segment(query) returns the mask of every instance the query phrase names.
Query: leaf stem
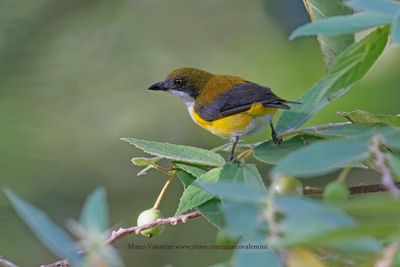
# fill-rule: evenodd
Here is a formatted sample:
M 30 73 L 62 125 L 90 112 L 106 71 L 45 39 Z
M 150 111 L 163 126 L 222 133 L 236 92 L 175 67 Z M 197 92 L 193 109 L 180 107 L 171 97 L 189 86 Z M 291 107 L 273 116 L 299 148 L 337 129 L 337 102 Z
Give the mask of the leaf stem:
M 172 181 L 175 176 L 176 172 L 177 171 L 171 171 L 167 180 L 159 194 L 154 204 L 153 209 L 159 209 L 161 202 L 164 197 L 167 190 L 171 184 Z
M 352 166 L 348 165 L 347 166 L 343 168 L 339 175 L 337 179 L 338 181 L 344 183 L 347 177 L 349 172 L 350 172 L 351 168 L 351 167 Z
M 246 158 L 252 154 L 253 150 L 252 149 L 249 149 L 245 150 L 238 155 L 237 158 L 239 160 L 245 159 Z

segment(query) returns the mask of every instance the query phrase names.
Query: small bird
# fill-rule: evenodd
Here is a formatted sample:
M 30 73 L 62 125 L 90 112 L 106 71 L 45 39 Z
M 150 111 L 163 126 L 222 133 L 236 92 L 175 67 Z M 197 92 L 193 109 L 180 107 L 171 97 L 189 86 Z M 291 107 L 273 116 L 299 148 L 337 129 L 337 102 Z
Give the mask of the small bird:
M 270 125 L 272 132 L 272 141 L 277 145 L 281 144 L 282 139 L 276 132 L 272 123 L 272 117 L 277 109 L 290 109 L 289 104 L 298 102 L 284 100 L 273 93 L 269 87 L 259 85 L 248 81 L 236 76 L 215 74 L 194 68 L 188 67 L 184 67 L 171 72 L 164 81 L 153 84 L 147 89 L 166 91 L 178 96 L 184 101 L 191 117 L 197 124 L 213 134 L 226 139 L 230 139 L 232 143 L 229 159 L 231 161 L 237 160 L 234 154 L 235 148 L 241 136 L 245 136 L 256 132 L 265 126 Z

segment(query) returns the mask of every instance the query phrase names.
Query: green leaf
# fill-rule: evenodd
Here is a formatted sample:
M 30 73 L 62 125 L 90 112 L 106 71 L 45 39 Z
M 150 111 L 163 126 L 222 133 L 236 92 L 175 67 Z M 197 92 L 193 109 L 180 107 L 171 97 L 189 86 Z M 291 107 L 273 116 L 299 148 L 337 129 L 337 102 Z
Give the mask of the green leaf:
M 184 171 L 178 171 L 176 175 L 178 176 L 184 187 L 184 189 L 185 189 L 193 183 L 196 179 L 194 176 Z
M 203 190 L 199 185 L 203 182 L 231 181 L 235 182 L 242 183 L 249 185 L 253 185 L 265 188 L 263 181 L 254 164 L 247 164 L 243 166 L 238 166 L 235 164 L 229 163 L 224 165 L 222 169 L 220 168 L 213 169 L 198 178 L 195 183 L 189 185 L 181 197 L 177 212 L 175 213 L 180 214 L 188 210 L 195 208 L 209 200 L 213 198 L 215 194 L 211 194 Z
M 217 228 L 219 229 L 223 227 L 223 216 L 219 209 L 220 200 L 213 198 L 198 206 L 197 208 L 207 220 L 208 221 Z M 193 183 L 196 179 L 192 174 L 187 173 L 183 171 L 178 171 L 177 174 L 183 184 L 185 189 Z
M 11 190 L 6 188 L 4 191 L 17 213 L 24 221 L 40 241 L 51 251 L 60 258 L 65 258 L 71 261 L 74 266 L 80 266 L 82 262 L 82 257 L 77 252 L 77 248 L 74 244 L 74 242 L 62 229 L 52 222 L 50 218 L 42 211 L 36 207 L 22 199 Z
M 302 245 L 311 245 L 318 246 L 330 244 L 337 244 L 350 242 L 351 240 L 364 239 L 365 243 L 359 246 L 357 250 L 377 251 L 381 248 L 378 241 L 374 239 L 370 238 L 365 238 L 369 236 L 374 236 L 378 238 L 385 238 L 389 235 L 394 234 L 398 228 L 398 226 L 391 224 L 384 224 L 376 224 L 358 225 L 325 232 L 311 237 L 306 240 L 303 240 Z
M 355 140 L 328 140 L 314 143 L 304 148 L 297 150 L 286 157 L 277 164 L 271 171 L 273 178 L 282 175 L 287 175 L 299 177 L 310 177 L 325 174 L 342 167 L 350 162 L 365 159 L 368 155 L 368 142 L 365 140 L 364 142 Z
M 281 263 L 279 255 L 273 250 L 269 249 L 237 249 L 233 257 L 234 266 L 237 267 L 267 267 L 265 266 L 272 267 L 281 267 L 285 266 Z M 256 243 L 247 241 L 248 240 L 244 240 L 239 243 L 239 245 L 244 247 L 254 245 L 252 246 L 257 246 L 261 244 L 257 242 Z M 265 242 L 263 245 L 267 246 Z
M 343 5 L 342 1 L 318 0 L 304 0 L 303 2 L 312 21 L 315 21 L 329 17 L 340 15 L 351 15 L 353 10 Z M 325 64 L 328 70 L 337 56 L 347 47 L 354 43 L 354 34 L 347 34 L 349 35 L 331 36 L 321 36 L 321 35 L 317 37 L 321 50 Z
M 80 216 L 80 222 L 83 227 L 88 231 L 98 231 L 102 232 L 107 230 L 108 224 L 108 208 L 106 198 L 106 194 L 104 188 L 98 188 L 92 192 L 88 197 L 85 202 Z
M 255 165 L 253 164 L 247 164 L 240 166 L 235 165 L 237 164 L 233 164 L 229 163 L 224 166 L 220 174 L 221 178 L 220 180 L 237 182 L 255 186 L 265 188 L 265 186 L 259 173 Z
M 354 110 L 356 111 L 348 112 L 336 112 L 341 116 L 342 116 L 353 123 L 381 123 L 390 125 L 398 127 L 400 127 L 400 115 L 377 114 L 372 114 L 368 112 L 360 110 Z
M 125 141 L 133 145 L 147 153 L 157 156 L 173 160 L 196 164 L 211 166 L 218 166 L 222 165 L 226 162 L 220 155 L 210 151 L 203 149 L 193 147 L 164 143 L 142 140 L 137 139 L 133 138 L 122 138 L 121 140 Z
M 400 158 L 394 155 L 391 155 L 390 162 L 389 160 L 389 165 L 397 181 L 400 181 Z
M 346 5 L 353 7 L 352 8 L 371 12 L 380 14 L 388 16 L 395 16 L 399 14 L 400 10 L 400 3 L 394 1 L 378 0 L 351 0 L 346 3 Z
M 364 137 L 364 138 L 369 138 L 373 135 L 379 134 L 384 136 L 392 134 L 396 132 L 396 128 L 384 124 L 374 123 L 362 123 L 358 124 L 349 124 L 327 129 L 325 129 L 318 131 L 309 130 L 305 129 L 304 131 L 300 131 L 300 134 L 314 135 L 318 137 L 325 138 L 356 138 L 358 139 Z
M 197 208 L 202 214 L 204 218 L 217 228 L 220 229 L 223 227 L 223 216 L 219 209 L 220 200 L 213 198 L 198 206 Z M 192 172 L 193 174 L 190 174 L 181 170 L 177 172 L 177 175 L 180 179 L 183 184 L 185 189 L 189 186 L 197 179 L 193 176 L 194 173 L 198 174 L 202 173 L 203 174 L 206 172 L 198 167 L 190 168 L 194 166 L 181 163 L 179 163 L 178 166 L 182 167 Z
M 364 12 L 348 16 L 337 16 L 331 17 L 321 20 L 306 24 L 298 28 L 291 34 L 290 39 L 291 40 L 299 37 L 317 35 L 337 35 L 353 33 L 361 31 L 369 28 L 387 24 L 391 23 L 391 17 L 372 13 L 368 12 Z
M 198 187 L 198 185 L 190 184 L 184 192 L 181 198 L 176 214 L 180 214 L 188 210 L 195 208 L 213 198 L 215 196 L 207 192 Z M 216 181 L 220 178 L 221 168 L 216 168 L 209 171 L 203 175 L 199 177 L 196 181 L 200 182 L 205 181 L 211 182 Z
M 192 175 L 197 178 L 207 172 L 207 170 L 200 166 L 196 165 L 179 162 L 173 162 L 174 166 L 181 170 L 182 170 Z
M 259 145 L 253 149 L 254 155 L 255 158 L 263 162 L 271 164 L 275 164 L 288 154 L 300 148 L 301 148 L 321 139 L 317 137 L 304 134 L 306 135 L 292 137 L 291 139 L 285 140 L 282 144 L 278 146 L 274 144 L 270 141 L 265 142 Z
M 391 43 L 394 45 L 400 45 L 400 13 L 398 16 L 393 18 L 391 30 Z
M 265 200 L 268 195 L 266 190 L 262 188 L 243 184 L 241 183 L 237 183 L 224 181 L 220 181 L 216 183 L 200 182 L 196 182 L 199 186 L 208 192 L 218 196 L 219 197 L 224 200 L 226 199 L 231 200 L 238 202 L 253 202 L 258 203 Z
M 366 194 L 358 195 L 354 196 L 347 202 L 341 205 L 340 204 L 340 208 L 350 215 L 354 217 L 359 221 L 364 221 L 370 223 L 374 221 L 384 223 L 388 223 L 390 222 L 396 225 L 400 224 L 400 199 L 393 198 L 393 197 L 386 193 L 382 192 L 383 193 Z
M 394 128 L 390 131 L 388 131 L 380 135 L 384 137 L 384 144 L 390 148 L 394 150 L 400 150 L 400 129 L 398 128 Z
M 277 197 L 276 202 L 279 212 L 283 214 L 283 218 L 281 224 L 284 234 L 280 242 L 280 246 L 296 245 L 306 241 L 313 237 L 320 235 L 327 232 L 344 228 L 356 226 L 355 220 L 337 208 L 323 203 L 323 202 L 307 198 L 287 196 Z
M 154 164 L 163 158 L 159 157 L 148 158 L 142 157 L 134 157 L 136 158 L 132 158 L 131 161 L 134 165 L 139 166 L 146 166 Z
M 220 200 L 214 198 L 197 207 L 197 208 L 206 219 L 208 221 L 217 228 L 220 229 L 224 226 L 224 220 L 223 215 L 219 208 L 220 204 L 221 204 Z
M 278 132 L 283 132 L 288 130 L 297 128 L 306 122 L 310 117 L 332 101 L 349 90 L 353 83 L 362 78 L 367 72 L 376 60 L 383 50 L 386 44 L 388 32 L 388 27 L 375 30 L 359 42 L 354 44 L 349 47 L 339 55 L 328 73 L 299 99 L 302 104 L 294 106 L 289 110 L 284 111 L 279 119 L 277 126 Z
M 242 202 L 224 201 L 221 205 L 221 210 L 224 215 L 225 220 L 226 224 L 224 229 L 229 236 L 236 237 L 240 237 L 244 235 L 248 235 L 250 233 L 263 233 L 266 237 L 267 225 L 265 219 L 261 215 L 263 207 L 260 203 L 248 203 Z
M 380 248 L 380 243 L 371 236 L 383 236 L 389 233 L 393 233 L 394 226 L 385 229 L 379 225 L 373 226 L 369 220 L 367 225 L 361 225 L 348 215 L 341 210 L 336 206 L 327 204 L 321 201 L 305 198 L 283 196 L 278 198 L 277 205 L 284 218 L 281 224 L 284 230 L 283 239 L 279 242 L 279 246 L 284 247 L 288 246 L 311 245 L 318 247 L 325 246 L 342 250 L 361 251 L 372 251 L 377 252 Z M 387 221 L 382 219 L 378 222 L 388 225 Z M 396 220 L 392 225 L 399 225 Z M 364 204 L 368 207 L 368 202 Z

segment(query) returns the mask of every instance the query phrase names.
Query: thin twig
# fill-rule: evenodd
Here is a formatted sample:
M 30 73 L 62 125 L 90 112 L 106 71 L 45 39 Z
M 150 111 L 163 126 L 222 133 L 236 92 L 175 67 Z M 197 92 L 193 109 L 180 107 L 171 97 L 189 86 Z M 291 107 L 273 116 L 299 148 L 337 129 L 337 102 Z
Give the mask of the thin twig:
M 65 259 L 63 260 L 61 260 L 50 264 L 44 265 L 39 266 L 41 267 L 70 267 L 69 261 Z
M 374 136 L 373 135 L 372 140 L 370 147 L 370 151 L 375 157 L 375 163 L 382 175 L 381 180 L 382 185 L 386 187 L 387 191 L 390 193 L 395 197 L 400 197 L 400 191 L 398 187 L 396 185 L 391 176 L 391 172 L 389 168 L 387 167 L 386 163 L 388 159 L 385 153 L 381 151 L 380 146 L 382 144 L 380 136 Z
M 399 247 L 399 242 L 395 241 L 384 249 L 382 258 L 379 259 L 375 262 L 374 267 L 390 267 L 392 266 L 400 246 Z
M 115 231 L 113 231 L 110 237 L 107 241 L 107 244 L 111 244 L 125 236 L 129 235 L 130 234 L 138 234 L 143 231 L 150 228 L 161 225 L 165 225 L 169 224 L 171 225 L 175 225 L 178 223 L 184 223 L 191 219 L 201 216 L 201 214 L 199 211 L 195 211 L 190 213 L 162 219 L 158 219 L 158 220 L 152 223 L 140 226 L 131 227 L 127 228 L 121 228 Z
M 284 137 L 289 136 L 295 134 L 302 133 L 306 131 L 317 132 L 319 131 L 337 127 L 351 124 L 351 122 L 341 122 L 339 123 L 331 123 L 314 126 L 306 127 L 307 128 L 292 129 L 285 132 L 281 134 L 281 137 Z
M 7 267 L 19 267 L 19 266 L 10 261 L 6 259 L 2 256 L 0 256 L 0 266 Z
M 106 242 L 106 244 L 112 244 L 118 240 L 128 235 L 132 234 L 136 234 L 136 235 L 145 230 L 151 228 L 161 225 L 175 225 L 178 223 L 184 223 L 191 219 L 193 219 L 201 216 L 201 214 L 198 210 L 190 213 L 179 215 L 172 217 L 162 219 L 158 219 L 158 220 L 152 223 L 147 224 L 140 226 L 131 227 L 125 228 L 121 228 L 117 230 L 112 232 L 109 238 Z M 47 265 L 42 265 L 41 267 L 70 267 L 68 260 L 61 260 Z M 5 266 L 8 267 L 19 267 L 17 266 L 11 266 Z
M 157 170 L 166 174 L 168 174 L 173 170 L 171 169 L 165 168 L 160 166 L 160 165 L 154 163 L 149 165 L 150 166 Z
M 317 187 L 305 186 L 303 190 L 303 194 L 306 195 L 318 195 L 323 193 L 323 188 L 321 187 Z

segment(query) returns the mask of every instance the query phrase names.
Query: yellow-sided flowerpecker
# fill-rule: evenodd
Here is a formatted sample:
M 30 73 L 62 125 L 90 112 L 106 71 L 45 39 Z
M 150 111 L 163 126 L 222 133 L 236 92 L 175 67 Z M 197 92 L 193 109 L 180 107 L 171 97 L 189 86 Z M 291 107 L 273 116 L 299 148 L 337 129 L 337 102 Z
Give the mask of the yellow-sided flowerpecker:
M 166 91 L 178 96 L 184 101 L 191 117 L 196 123 L 208 131 L 223 138 L 230 139 L 232 143 L 232 147 L 229 160 L 235 160 L 234 151 L 240 137 L 251 134 L 261 129 L 266 125 L 270 125 L 272 132 L 272 141 L 276 144 L 280 144 L 282 140 L 275 130 L 272 123 L 272 117 L 277 109 L 290 109 L 289 104 L 298 102 L 288 101 L 283 99 L 274 94 L 269 87 L 259 85 L 248 81 L 236 76 L 215 74 L 189 67 L 186 67 L 175 70 L 169 74 L 165 80 L 152 85 L 147 89 Z

